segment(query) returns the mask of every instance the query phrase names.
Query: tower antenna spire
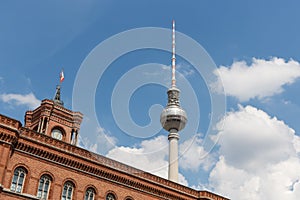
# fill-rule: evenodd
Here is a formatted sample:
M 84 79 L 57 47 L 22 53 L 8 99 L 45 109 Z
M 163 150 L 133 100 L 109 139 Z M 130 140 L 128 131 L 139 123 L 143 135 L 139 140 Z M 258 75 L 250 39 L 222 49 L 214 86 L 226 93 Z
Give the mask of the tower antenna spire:
M 175 54 L 176 56 L 175 49 L 175 20 L 173 20 L 172 23 L 172 87 L 176 87 L 176 79 L 175 75 L 176 71 L 176 58 Z

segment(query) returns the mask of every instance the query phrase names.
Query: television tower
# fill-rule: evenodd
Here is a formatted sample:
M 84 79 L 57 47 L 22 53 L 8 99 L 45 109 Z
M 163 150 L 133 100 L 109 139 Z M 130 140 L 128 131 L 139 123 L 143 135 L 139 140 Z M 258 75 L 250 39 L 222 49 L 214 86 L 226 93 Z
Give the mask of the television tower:
M 162 112 L 160 117 L 160 121 L 164 129 L 169 132 L 168 138 L 169 142 L 169 160 L 168 179 L 174 182 L 178 182 L 178 144 L 179 136 L 178 132 L 184 128 L 186 124 L 187 120 L 187 116 L 185 111 L 181 108 L 179 100 L 180 90 L 176 86 L 176 81 L 175 74 L 176 70 L 175 41 L 175 22 L 173 19 L 172 32 L 172 81 L 171 88 L 169 88 L 167 92 L 168 96 L 168 101 L 167 105 Z

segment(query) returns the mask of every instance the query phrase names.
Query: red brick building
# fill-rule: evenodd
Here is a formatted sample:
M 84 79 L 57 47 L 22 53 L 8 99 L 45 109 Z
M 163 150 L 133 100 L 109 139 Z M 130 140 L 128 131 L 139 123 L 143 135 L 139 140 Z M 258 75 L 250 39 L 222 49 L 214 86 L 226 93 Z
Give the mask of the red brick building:
M 0 200 L 28 199 L 81 200 L 98 200 L 102 199 L 111 200 L 133 200 L 176 199 L 205 200 L 225 200 L 226 198 L 207 191 L 199 191 L 162 178 L 91 152 L 76 146 L 81 122 L 83 115 L 79 112 L 74 112 L 63 107 L 59 98 L 54 100 L 43 100 L 38 108 L 32 111 L 27 111 L 25 115 L 25 124 L 23 127 L 20 121 L 1 115 L 0 116 Z

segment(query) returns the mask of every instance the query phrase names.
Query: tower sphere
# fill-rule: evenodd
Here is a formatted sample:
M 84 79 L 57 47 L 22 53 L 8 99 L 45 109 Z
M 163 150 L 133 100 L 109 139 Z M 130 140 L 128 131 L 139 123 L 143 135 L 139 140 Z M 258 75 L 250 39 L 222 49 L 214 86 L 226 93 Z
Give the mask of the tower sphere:
M 178 131 L 182 130 L 185 126 L 187 121 L 187 117 L 186 113 L 180 106 L 179 101 L 179 97 L 180 91 L 179 89 L 175 87 L 171 87 L 168 91 L 168 103 L 167 105 L 162 112 L 160 117 L 160 121 L 162 125 L 162 126 L 165 130 L 170 131 L 171 129 L 175 129 Z

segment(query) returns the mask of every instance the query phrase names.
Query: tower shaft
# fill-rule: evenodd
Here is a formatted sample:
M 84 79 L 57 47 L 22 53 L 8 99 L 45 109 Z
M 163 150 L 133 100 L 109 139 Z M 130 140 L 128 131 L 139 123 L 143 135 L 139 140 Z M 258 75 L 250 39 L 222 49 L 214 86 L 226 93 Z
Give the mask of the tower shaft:
M 177 130 L 175 129 L 171 129 L 168 136 L 169 144 L 169 164 L 168 175 L 168 179 L 175 182 L 178 182 L 178 145 L 179 135 Z

